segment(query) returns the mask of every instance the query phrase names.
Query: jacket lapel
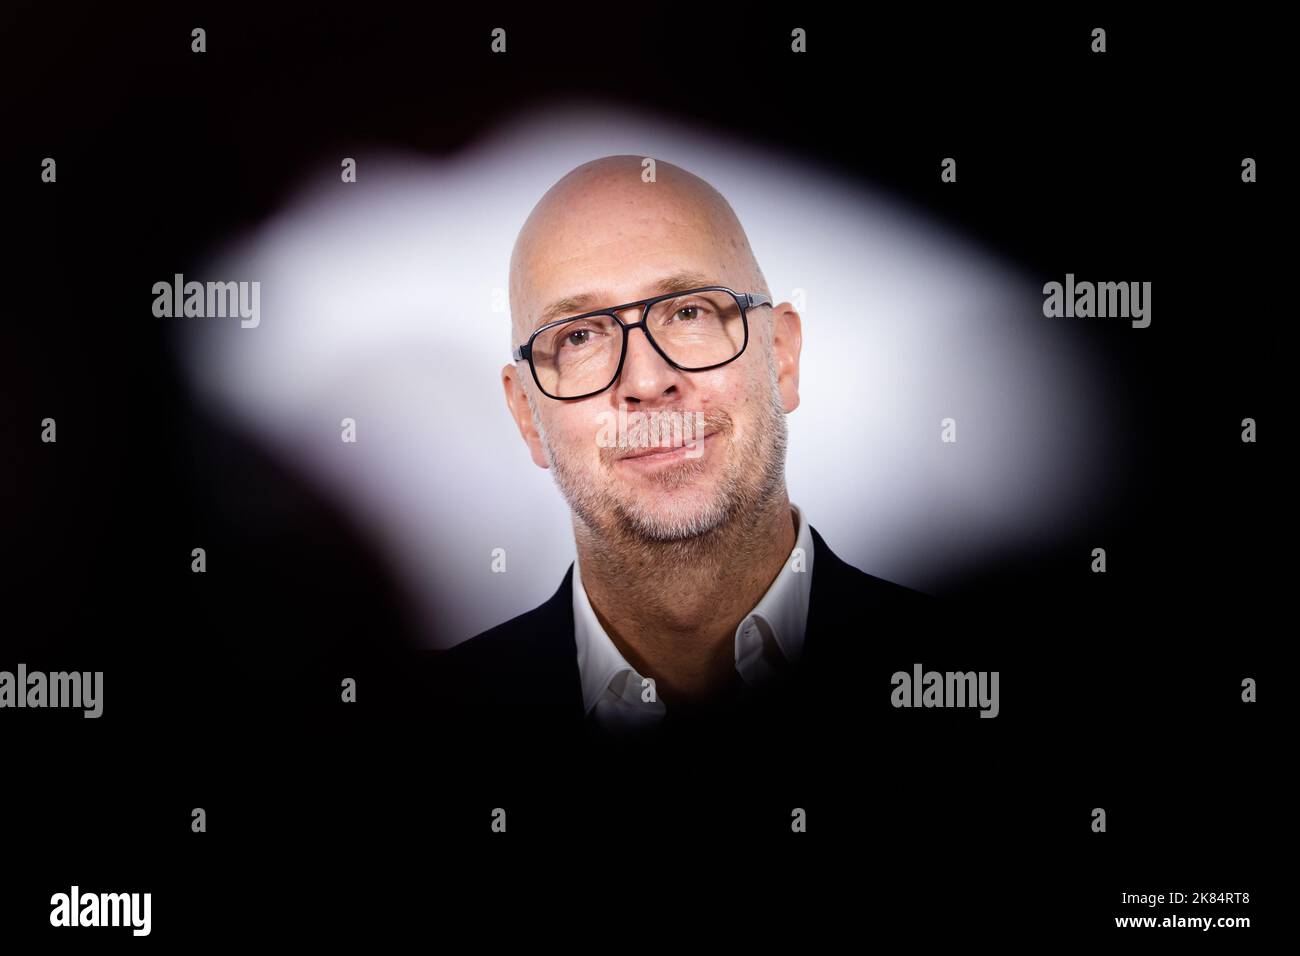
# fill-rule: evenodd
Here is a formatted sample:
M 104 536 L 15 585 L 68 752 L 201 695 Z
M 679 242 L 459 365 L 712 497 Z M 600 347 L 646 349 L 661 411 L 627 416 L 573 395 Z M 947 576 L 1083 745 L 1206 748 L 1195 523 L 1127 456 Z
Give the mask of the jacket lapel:
M 559 709 L 558 716 L 564 719 L 582 719 L 584 714 L 580 672 L 578 667 L 573 610 L 573 564 L 571 562 L 559 587 L 552 597 L 537 609 L 536 641 L 529 643 L 536 686 L 540 688 L 540 699 L 556 699 Z M 553 698 L 548 688 L 555 688 L 556 692 Z
M 842 618 L 842 598 L 848 577 L 848 567 L 829 547 L 815 528 L 810 528 L 814 544 L 814 555 L 808 617 L 806 624 L 803 652 L 804 661 L 811 667 L 819 667 L 827 663 L 825 659 L 833 650 L 835 645 L 832 632 Z

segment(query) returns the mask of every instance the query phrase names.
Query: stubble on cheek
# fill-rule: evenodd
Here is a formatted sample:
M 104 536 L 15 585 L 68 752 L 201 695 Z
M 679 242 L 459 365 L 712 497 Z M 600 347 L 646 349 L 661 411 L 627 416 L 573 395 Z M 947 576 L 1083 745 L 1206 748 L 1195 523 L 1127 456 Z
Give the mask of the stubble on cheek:
M 544 428 L 534 407 L 534 418 L 555 482 L 577 517 L 591 527 L 665 540 L 700 532 L 723 522 L 737 511 L 752 507 L 783 482 L 785 442 L 784 411 L 776 385 L 774 369 L 769 372 L 768 393 L 758 389 L 737 394 L 735 407 L 745 427 L 739 430 L 731 412 L 712 408 L 704 413 L 704 433 L 716 433 L 706 454 L 634 473 L 615 465 L 629 442 L 602 446 L 594 412 L 586 427 L 567 428 L 558 448 L 551 440 L 555 433 Z M 674 508 L 672 499 L 662 497 L 691 489 L 710 479 L 714 487 L 692 507 L 678 501 L 686 510 Z

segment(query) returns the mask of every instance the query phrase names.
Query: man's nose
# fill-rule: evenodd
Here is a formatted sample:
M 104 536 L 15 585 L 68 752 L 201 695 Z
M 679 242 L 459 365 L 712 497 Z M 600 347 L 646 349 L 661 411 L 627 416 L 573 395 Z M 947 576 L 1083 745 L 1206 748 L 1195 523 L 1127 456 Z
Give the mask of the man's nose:
M 680 383 L 683 373 L 669 364 L 650 342 L 643 327 L 628 330 L 627 351 L 621 373 L 615 387 L 619 401 L 652 402 L 669 392 Z M 641 308 L 637 307 L 619 314 L 621 319 L 630 324 L 641 320 Z

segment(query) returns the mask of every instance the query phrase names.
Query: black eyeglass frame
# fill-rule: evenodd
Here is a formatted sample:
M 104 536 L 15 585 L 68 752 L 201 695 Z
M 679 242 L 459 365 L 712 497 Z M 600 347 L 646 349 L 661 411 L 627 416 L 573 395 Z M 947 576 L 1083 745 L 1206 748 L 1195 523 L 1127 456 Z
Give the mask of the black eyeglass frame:
M 655 350 L 671 367 L 688 372 L 707 371 L 733 362 L 743 354 L 747 346 L 749 335 L 747 313 L 749 309 L 773 305 L 773 299 L 760 293 L 740 293 L 724 286 L 706 286 L 663 294 L 649 298 L 560 319 L 545 324 L 533 332 L 525 344 L 513 348 L 512 357 L 515 362 L 527 360 L 532 376 L 540 391 L 549 398 L 559 401 L 574 401 L 588 398 L 606 391 L 619 379 L 624 364 L 630 331 L 640 327 Z M 740 349 L 730 359 L 704 367 L 691 368 L 678 364 L 669 357 L 655 340 L 647 324 L 650 307 L 660 302 L 697 293 L 724 291 L 735 299 L 740 311 L 744 336 Z M 558 326 L 583 319 L 609 315 L 622 329 L 622 343 L 620 357 L 611 381 L 601 388 L 583 395 L 562 397 L 550 394 L 541 383 L 532 358 L 532 345 L 537 336 Z M 635 307 L 642 309 L 640 322 L 626 323 L 616 313 Z

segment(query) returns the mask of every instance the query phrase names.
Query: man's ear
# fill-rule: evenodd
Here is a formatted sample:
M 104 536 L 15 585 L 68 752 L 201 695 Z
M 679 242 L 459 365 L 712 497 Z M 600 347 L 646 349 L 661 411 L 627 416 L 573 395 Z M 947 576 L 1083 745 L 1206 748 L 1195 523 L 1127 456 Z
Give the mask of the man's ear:
M 778 383 L 786 413 L 792 412 L 799 404 L 799 373 L 802 338 L 800 315 L 788 301 L 773 307 L 773 354 L 777 372 Z
M 502 371 L 502 381 L 508 408 L 529 450 L 535 464 L 544 469 L 549 467 L 540 438 L 533 420 L 523 383 L 519 379 L 517 368 L 513 365 L 505 365 Z

